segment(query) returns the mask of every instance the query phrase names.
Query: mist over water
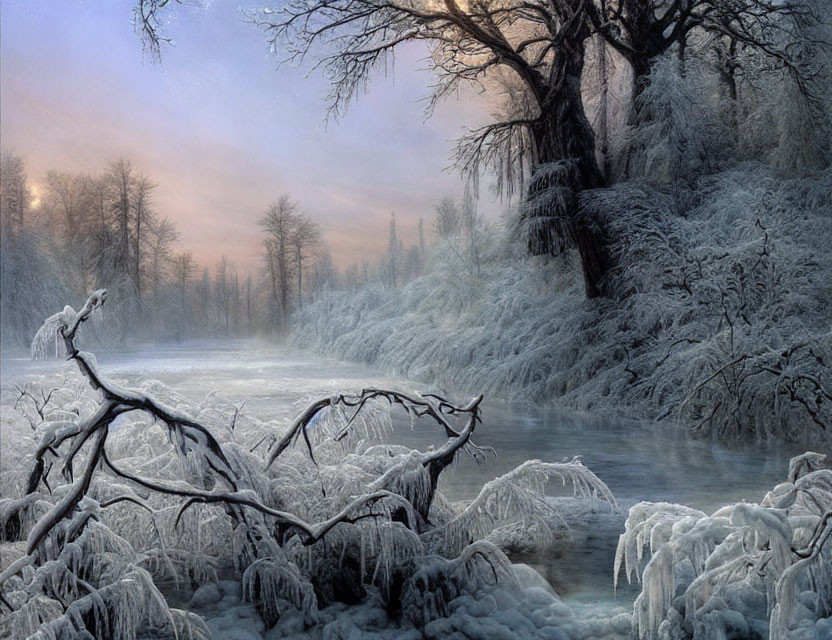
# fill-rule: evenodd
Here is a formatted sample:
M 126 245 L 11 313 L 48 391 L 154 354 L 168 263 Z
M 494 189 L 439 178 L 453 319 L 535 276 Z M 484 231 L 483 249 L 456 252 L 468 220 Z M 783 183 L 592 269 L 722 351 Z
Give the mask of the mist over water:
M 481 467 L 465 456 L 442 478 L 445 493 L 457 499 L 472 499 L 484 480 L 500 474 L 531 458 L 553 461 L 579 456 L 611 487 L 617 499 L 679 502 L 708 512 L 736 500 L 759 501 L 767 490 L 785 476 L 790 458 L 802 450 L 794 445 L 763 444 L 727 445 L 717 441 L 691 437 L 669 425 L 623 420 L 614 415 L 589 416 L 530 403 L 484 398 L 483 424 L 477 428 L 476 442 L 493 447 L 499 455 Z M 147 380 L 158 380 L 195 401 L 212 392 L 228 403 L 245 403 L 244 411 L 265 421 L 293 417 L 311 399 L 374 386 L 424 392 L 438 391 L 429 385 L 394 377 L 369 366 L 320 357 L 310 353 L 255 340 L 203 341 L 121 350 L 97 350 L 98 364 L 112 377 L 134 387 Z M 60 361 L 33 361 L 26 355 L 10 352 L 2 357 L 3 389 L 7 391 L 13 381 L 37 380 L 70 366 Z M 419 449 L 444 442 L 434 429 L 411 421 L 403 412 L 394 410 L 395 429 L 391 441 Z M 471 395 L 459 390 L 442 389 L 460 401 Z

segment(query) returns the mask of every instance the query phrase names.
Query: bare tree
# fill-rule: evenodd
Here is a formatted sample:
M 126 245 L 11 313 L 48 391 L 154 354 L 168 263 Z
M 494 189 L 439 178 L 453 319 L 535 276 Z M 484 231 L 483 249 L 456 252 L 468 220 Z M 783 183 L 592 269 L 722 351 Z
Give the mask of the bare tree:
M 173 270 L 179 294 L 181 311 L 183 320 L 188 317 L 187 300 L 186 296 L 188 283 L 193 279 L 196 271 L 196 265 L 193 258 L 192 252 L 186 251 L 176 255 L 173 260 Z
M 198 286 L 197 294 L 198 314 L 202 319 L 203 323 L 203 327 L 209 326 L 211 318 L 211 285 L 210 272 L 208 268 L 204 267 L 202 272 L 202 276 Z
M 278 251 L 274 238 L 269 237 L 264 238 L 264 246 L 266 250 L 265 259 L 269 285 L 269 311 L 268 316 L 270 329 L 280 325 L 281 320 L 280 303 L 280 296 L 281 286 L 278 267 L 277 251 Z
M 216 271 L 215 288 L 215 300 L 220 321 L 226 335 L 230 334 L 230 324 L 231 302 L 233 294 L 233 266 L 226 255 L 223 255 L 217 265 Z
M 88 260 L 90 252 L 89 239 L 85 232 L 87 219 L 89 212 L 87 208 L 90 203 L 86 189 L 86 182 L 83 176 L 49 171 L 46 177 L 46 191 L 45 206 L 49 211 L 48 219 L 52 224 L 52 231 L 66 240 L 68 244 L 67 251 L 62 252 L 61 261 L 71 277 L 75 288 L 83 291 L 88 289 Z
M 391 217 L 390 221 L 387 260 L 387 269 L 389 284 L 394 288 L 397 286 L 401 260 L 400 256 L 402 251 L 401 242 L 398 237 L 397 233 L 395 213 L 391 211 Z
M 132 276 L 138 299 L 141 300 L 142 292 L 142 262 L 144 234 L 147 227 L 152 224 L 153 213 L 151 199 L 151 194 L 157 185 L 143 175 L 138 175 L 134 181 L 132 203 L 134 225 L 133 230 L 133 255 Z
M 455 201 L 449 196 L 444 196 L 434 207 L 434 230 L 439 238 L 445 238 L 454 235 L 459 230 L 459 212 Z
M 299 214 L 294 217 L 294 222 L 290 240 L 294 256 L 294 268 L 296 272 L 297 284 L 297 293 L 298 307 L 302 309 L 303 285 L 303 274 L 306 260 L 308 256 L 307 252 L 312 251 L 320 244 L 322 235 L 320 226 L 303 214 Z
M 254 329 L 253 314 L 252 282 L 252 277 L 248 274 L 246 281 L 246 310 L 247 332 L 253 333 Z
M 135 176 L 131 162 L 125 158 L 121 158 L 110 164 L 107 176 L 112 191 L 113 207 L 117 228 L 117 246 L 115 256 L 115 267 L 122 277 L 129 277 L 130 237 L 130 218 L 132 195 L 132 188 Z
M 148 241 L 150 253 L 150 273 L 154 302 L 158 308 L 160 287 L 174 264 L 174 259 L 171 252 L 171 245 L 179 239 L 180 235 L 174 222 L 166 217 L 159 219 L 150 219 L 148 226 Z
M 446 246 L 454 253 L 463 269 L 467 270 L 472 278 L 479 278 L 481 271 L 481 264 L 482 220 L 477 211 L 477 202 L 470 190 L 466 189 L 462 200 L 459 204 L 449 196 L 445 196 L 435 207 L 434 227 L 438 236 L 445 241 Z
M 294 230 L 297 207 L 297 203 L 291 199 L 288 194 L 283 194 L 269 207 L 259 222 L 266 233 L 264 244 L 266 248 L 267 269 L 269 276 L 273 301 L 277 304 L 278 312 L 277 322 L 281 330 L 285 330 L 289 312 L 290 279 L 290 252 L 292 248 L 292 235 Z
M 338 273 L 332 261 L 331 255 L 325 242 L 322 242 L 318 248 L 310 277 L 310 284 L 313 291 L 320 292 L 335 287 L 338 282 Z M 366 261 L 365 263 L 365 275 L 366 273 Z
M 84 176 L 84 188 L 87 199 L 87 232 L 90 237 L 92 269 L 95 282 L 97 286 L 103 286 L 109 283 L 114 271 L 114 263 L 115 255 L 114 246 L 113 217 L 110 205 L 111 189 L 110 181 L 108 175 L 103 175 L 96 177 Z
M 239 282 L 239 276 L 234 268 L 232 270 L 230 298 L 231 303 L 232 327 L 235 334 L 238 334 L 240 330 L 242 305 L 241 304 L 241 290 Z
M 49 171 L 46 177 L 46 188 L 48 204 L 58 218 L 61 232 L 71 238 L 80 232 L 80 219 L 81 215 L 83 182 L 79 177 L 71 174 Z

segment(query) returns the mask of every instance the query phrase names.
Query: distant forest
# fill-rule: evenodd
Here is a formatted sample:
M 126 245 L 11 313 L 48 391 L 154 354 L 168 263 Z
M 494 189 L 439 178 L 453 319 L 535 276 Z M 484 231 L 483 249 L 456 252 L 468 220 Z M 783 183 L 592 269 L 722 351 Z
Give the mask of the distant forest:
M 49 172 L 37 194 L 30 185 L 23 156 L 4 151 L 0 176 L 2 227 L 2 281 L 3 347 L 28 348 L 44 314 L 51 315 L 69 301 L 81 299 L 91 291 L 105 287 L 111 292 L 112 307 L 94 327 L 90 337 L 103 344 L 262 334 L 275 337 L 286 333 L 293 312 L 314 299 L 321 291 L 378 281 L 400 285 L 419 273 L 425 257 L 425 233 L 419 221 L 419 244 L 405 248 L 397 235 L 395 213 L 390 216 L 390 247 L 379 262 L 354 264 L 339 272 L 333 263 L 321 229 L 288 194 L 281 194 L 265 209 L 259 222 L 263 237 L 261 269 L 257 273 L 241 275 L 226 255 L 219 256 L 215 264 L 199 266 L 176 226 L 154 203 L 155 182 L 125 158 L 114 160 L 96 175 Z

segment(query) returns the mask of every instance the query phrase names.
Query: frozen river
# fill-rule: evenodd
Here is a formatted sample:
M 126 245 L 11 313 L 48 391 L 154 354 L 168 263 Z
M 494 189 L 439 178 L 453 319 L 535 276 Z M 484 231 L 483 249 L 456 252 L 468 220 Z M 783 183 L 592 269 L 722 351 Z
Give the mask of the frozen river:
M 578 455 L 610 488 L 622 506 L 620 517 L 607 518 L 597 525 L 591 523 L 575 552 L 555 557 L 523 558 L 536 566 L 565 597 L 587 601 L 612 599 L 612 561 L 615 544 L 628 507 L 640 500 L 680 502 L 709 512 L 725 503 L 743 500 L 758 502 L 767 491 L 786 477 L 789 457 L 798 452 L 788 448 L 775 449 L 759 447 L 729 448 L 713 442 L 691 439 L 667 428 L 619 420 L 615 415 L 586 417 L 545 408 L 486 398 L 482 425 L 477 428 L 476 442 L 496 448 L 498 457 L 482 468 L 466 459 L 444 474 L 442 490 L 454 499 L 472 498 L 484 482 L 531 458 L 555 461 Z M 246 400 L 245 411 L 262 419 L 289 418 L 303 407 L 305 400 L 369 386 L 394 386 L 411 390 L 438 391 L 425 385 L 395 378 L 367 367 L 328 359 L 250 340 L 219 342 L 198 342 L 126 351 L 97 351 L 98 362 L 105 374 L 132 384 L 155 378 L 197 401 L 212 391 L 225 400 L 236 403 Z M 41 379 L 68 365 L 60 361 L 32 361 L 21 354 L 4 354 L 0 371 L 6 403 L 13 384 Z M 411 429 L 409 417 L 396 416 L 395 442 L 421 448 L 438 442 L 436 428 Z M 445 393 L 460 400 L 467 395 L 448 388 Z M 617 597 L 627 600 L 633 597 L 633 590 L 626 590 Z

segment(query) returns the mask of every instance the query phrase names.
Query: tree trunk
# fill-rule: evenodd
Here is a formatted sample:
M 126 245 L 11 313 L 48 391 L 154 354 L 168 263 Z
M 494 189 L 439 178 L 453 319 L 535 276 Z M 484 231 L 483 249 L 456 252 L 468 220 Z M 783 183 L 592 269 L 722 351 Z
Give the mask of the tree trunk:
M 296 252 L 297 278 L 298 294 L 298 308 L 302 310 L 302 248 L 299 243 L 295 246 Z
M 142 231 L 141 222 L 141 215 L 137 215 L 136 222 L 135 252 L 134 261 L 134 276 L 137 298 L 141 302 L 142 291 L 141 274 L 141 235 Z
M 602 175 L 605 181 L 610 181 L 612 170 L 610 154 L 608 112 L 609 114 L 609 75 L 607 62 L 608 56 L 606 42 L 602 36 L 596 34 L 595 42 L 598 59 L 597 63 L 598 73 L 599 95 L 597 126 L 598 133 L 600 137 L 599 148 Z
M 129 244 L 129 204 L 128 195 L 126 195 L 127 185 L 122 186 L 122 193 L 119 205 L 120 254 L 118 255 L 120 275 L 129 275 L 129 255 L 130 249 Z
M 580 258 L 587 298 L 611 295 L 606 277 L 612 265 L 608 238 L 600 227 L 600 221 L 587 219 L 586 213 L 580 209 L 577 197 L 581 190 L 601 187 L 606 183 L 596 160 L 594 133 L 585 112 L 581 95 L 580 82 L 583 65 L 583 43 L 579 52 L 572 50 L 558 72 L 562 77 L 552 85 L 558 89 L 548 96 L 538 122 L 531 130 L 536 148 L 538 170 L 529 187 L 526 210 L 524 214 L 529 248 L 533 254 L 556 254 L 571 246 L 577 249 Z
M 249 275 L 246 282 L 246 300 L 247 322 L 247 331 L 252 334 L 253 331 L 252 306 L 252 283 L 251 276 Z
M 288 318 L 288 297 L 289 291 L 288 270 L 286 262 L 285 248 L 281 243 L 278 261 L 280 280 L 280 305 L 281 327 L 281 331 L 285 331 Z
M 637 118 L 634 107 L 637 98 L 649 84 L 649 76 L 653 60 L 658 56 L 664 53 L 673 43 L 673 39 L 667 36 L 666 31 L 669 27 L 661 28 L 654 3 L 649 3 L 642 0 L 625 0 L 623 9 L 628 23 L 629 38 L 628 39 L 629 49 L 621 52 L 630 64 L 633 74 L 633 92 L 631 108 L 628 120 L 629 124 L 636 124 Z M 676 11 L 670 7 L 667 11 Z

